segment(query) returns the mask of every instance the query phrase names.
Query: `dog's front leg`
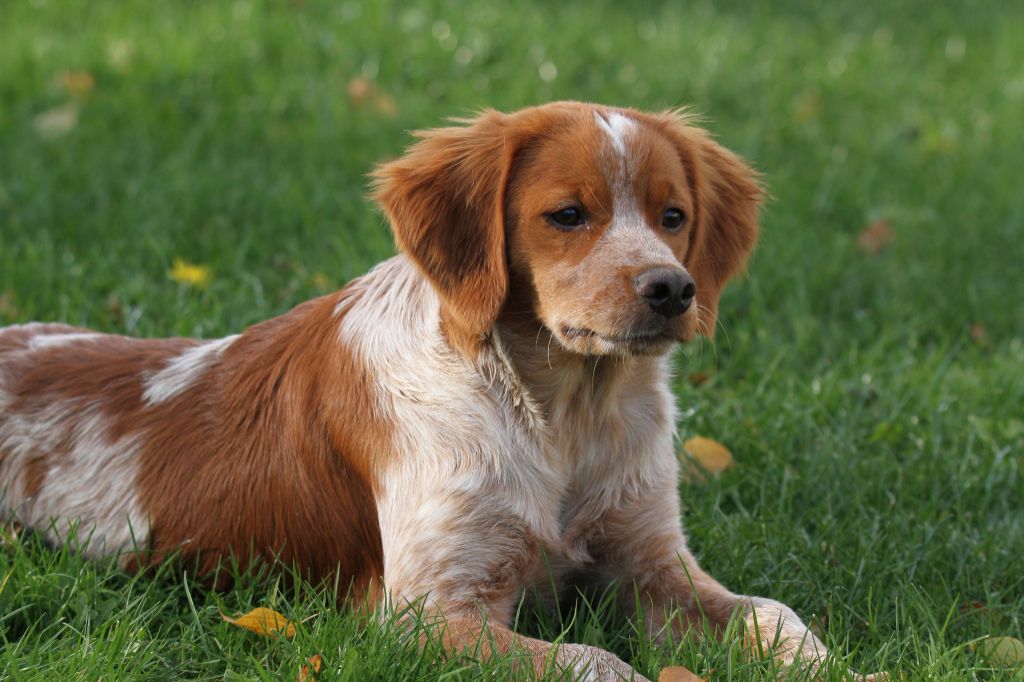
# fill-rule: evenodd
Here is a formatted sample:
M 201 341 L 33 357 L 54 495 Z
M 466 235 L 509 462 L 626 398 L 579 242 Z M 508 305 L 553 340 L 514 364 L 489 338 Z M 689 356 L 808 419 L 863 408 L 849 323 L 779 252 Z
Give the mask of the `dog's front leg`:
M 541 544 L 530 525 L 504 502 L 500 493 L 439 488 L 406 488 L 389 499 L 385 496 L 379 508 L 384 555 L 384 580 L 387 597 L 393 609 L 416 603 L 409 617 L 422 617 L 422 624 L 451 652 L 482 658 L 513 655 L 517 664 L 538 674 L 557 671 L 574 679 L 607 682 L 645 679 L 613 654 L 594 647 L 576 644 L 556 645 L 516 634 L 509 628 L 520 591 L 541 565 Z
M 630 606 L 636 603 L 631 587 L 635 585 L 647 630 L 656 638 L 666 637 L 670 627 L 700 634 L 705 620 L 715 633 L 721 633 L 735 615 L 744 620 L 747 646 L 754 650 L 771 651 L 785 668 L 796 664 L 817 672 L 829 657 L 827 649 L 790 608 L 775 600 L 736 594 L 728 590 L 700 567 L 686 546 L 679 515 L 679 504 L 675 485 L 666 483 L 659 488 L 624 497 L 602 520 L 596 533 L 594 550 L 611 574 L 625 583 L 624 597 Z M 877 677 L 853 675 L 860 680 L 873 680 Z

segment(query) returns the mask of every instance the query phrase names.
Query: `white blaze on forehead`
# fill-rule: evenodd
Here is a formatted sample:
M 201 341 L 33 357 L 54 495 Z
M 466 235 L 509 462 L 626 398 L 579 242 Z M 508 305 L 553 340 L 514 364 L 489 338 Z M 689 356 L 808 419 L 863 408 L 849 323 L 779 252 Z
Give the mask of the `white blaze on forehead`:
M 613 196 L 614 224 L 625 222 L 636 222 L 640 217 L 637 200 L 633 195 L 632 180 L 636 165 L 629 153 L 628 144 L 636 127 L 636 122 L 617 112 L 606 113 L 594 112 L 595 121 L 607 137 L 611 148 L 611 153 L 605 152 L 601 159 L 603 173 Z
M 618 112 L 594 113 L 595 121 L 607 137 L 614 154 L 609 154 L 602 158 L 604 175 L 613 195 L 613 216 L 611 225 L 602 237 L 598 252 L 608 267 L 649 263 L 674 263 L 676 259 L 669 246 L 655 236 L 646 224 L 639 199 L 635 196 L 633 178 L 638 171 L 636 159 L 630 153 L 630 140 L 636 133 L 638 122 Z
M 635 122 L 631 119 L 617 112 L 610 113 L 607 117 L 598 112 L 594 112 L 594 116 L 597 123 L 610 139 L 616 151 L 621 157 L 625 158 L 626 152 L 626 140 L 627 136 L 635 127 Z
M 144 401 L 150 406 L 162 403 L 178 395 L 188 389 L 223 353 L 238 337 L 238 334 L 217 340 L 203 343 L 190 348 L 173 359 L 161 370 L 151 375 L 145 382 Z

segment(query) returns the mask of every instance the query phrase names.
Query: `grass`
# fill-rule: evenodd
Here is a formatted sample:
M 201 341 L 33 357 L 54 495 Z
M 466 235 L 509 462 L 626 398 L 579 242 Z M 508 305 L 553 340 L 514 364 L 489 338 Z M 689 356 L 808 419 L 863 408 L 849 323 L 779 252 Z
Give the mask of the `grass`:
M 721 141 L 762 168 L 773 196 L 763 215 L 764 235 L 747 279 L 732 286 L 722 305 L 723 328 L 715 345 L 685 347 L 678 356 L 681 433 L 707 435 L 730 445 L 738 465 L 716 481 L 680 487 L 689 537 L 703 564 L 728 586 L 790 603 L 855 669 L 887 669 L 909 680 L 1024 679 L 1022 668 L 999 670 L 971 650 L 981 636 L 1024 634 L 1024 300 L 1020 116 L 1024 102 L 1024 10 L 1012 3 L 842 2 L 701 3 L 531 2 L 513 10 L 498 2 L 126 2 L 38 0 L 0 5 L 0 324 L 46 318 L 134 335 L 217 335 L 232 332 L 342 284 L 393 252 L 389 231 L 364 197 L 371 164 L 400 153 L 411 130 L 483 107 L 514 108 L 558 98 L 588 99 L 652 109 L 692 103 Z M 443 659 L 388 623 L 367 623 L 334 607 L 332 592 L 296 583 L 288 574 L 245 576 L 232 591 L 211 593 L 178 570 L 140 579 L 23 536 L 0 549 L 0 671 L 8 679 L 294 679 L 307 655 L 324 654 L 324 679 L 466 679 L 511 676 L 508 664 Z M 523 609 L 521 629 L 535 635 L 609 646 L 651 677 L 671 662 L 714 680 L 773 679 L 771 663 L 741 656 L 736 638 L 654 647 L 600 599 L 560 616 Z M 268 604 L 303 622 L 294 641 L 264 640 L 225 624 L 218 616 Z M 211 268 L 207 288 L 176 283 L 166 276 L 176 257 Z M 883 218 L 894 235 L 882 254 L 867 255 L 856 244 L 862 229 Z M 374 88 L 360 103 L 346 89 L 357 76 Z M 696 370 L 713 376 L 699 387 L 685 380 Z

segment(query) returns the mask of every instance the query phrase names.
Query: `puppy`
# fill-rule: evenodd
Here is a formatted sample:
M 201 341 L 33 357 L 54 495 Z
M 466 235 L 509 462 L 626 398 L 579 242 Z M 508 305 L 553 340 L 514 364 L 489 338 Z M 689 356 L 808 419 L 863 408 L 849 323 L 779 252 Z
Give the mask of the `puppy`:
M 3 515 L 60 542 L 74 535 L 85 556 L 117 555 L 128 570 L 178 556 L 210 571 L 225 557 L 294 563 L 311 581 L 338 577 L 354 597 L 403 604 L 415 601 L 445 624 L 439 633 L 447 648 L 486 656 L 514 651 L 537 673 L 558 668 L 591 680 L 644 679 L 611 653 L 580 644 L 554 645 L 518 635 L 508 627 L 523 589 L 540 584 L 623 584 L 628 609 L 639 593 L 644 624 L 653 633 L 706 618 L 719 630 L 735 615 L 745 620 L 754 645 L 775 645 L 782 662 L 820 666 L 827 651 L 789 608 L 775 601 L 732 593 L 697 566 L 681 530 L 669 353 L 677 342 L 714 331 L 720 293 L 756 243 L 760 189 L 754 171 L 677 112 L 655 114 L 565 101 L 506 114 L 488 111 L 461 125 L 424 132 L 404 156 L 375 170 L 375 196 L 390 220 L 400 252 L 335 294 L 313 300 L 237 335 L 214 341 L 130 339 L 56 324 L 30 324 L 0 329 L 0 476 Z

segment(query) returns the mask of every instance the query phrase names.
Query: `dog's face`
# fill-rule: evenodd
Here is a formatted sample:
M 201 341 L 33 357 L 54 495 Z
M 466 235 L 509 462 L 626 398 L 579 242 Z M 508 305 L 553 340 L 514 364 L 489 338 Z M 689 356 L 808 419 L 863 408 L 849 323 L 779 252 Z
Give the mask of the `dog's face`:
M 377 197 L 390 216 L 399 246 L 420 266 L 441 295 L 449 337 L 456 346 L 471 348 L 503 310 L 513 315 L 529 314 L 539 320 L 566 349 L 580 354 L 657 354 L 698 332 L 713 333 L 719 294 L 726 280 L 741 267 L 755 241 L 757 208 L 761 193 L 752 170 L 674 112 L 656 115 L 576 103 L 555 103 L 506 115 L 488 111 L 464 127 L 430 130 L 404 157 L 377 170 Z
M 630 354 L 658 352 L 696 332 L 697 308 L 693 303 L 698 288 L 684 264 L 693 227 L 694 201 L 681 160 L 670 140 L 636 120 L 616 111 L 578 111 L 571 125 L 522 151 L 511 174 L 506 203 L 506 228 L 512 297 L 521 292 L 532 310 L 565 348 L 585 354 Z

